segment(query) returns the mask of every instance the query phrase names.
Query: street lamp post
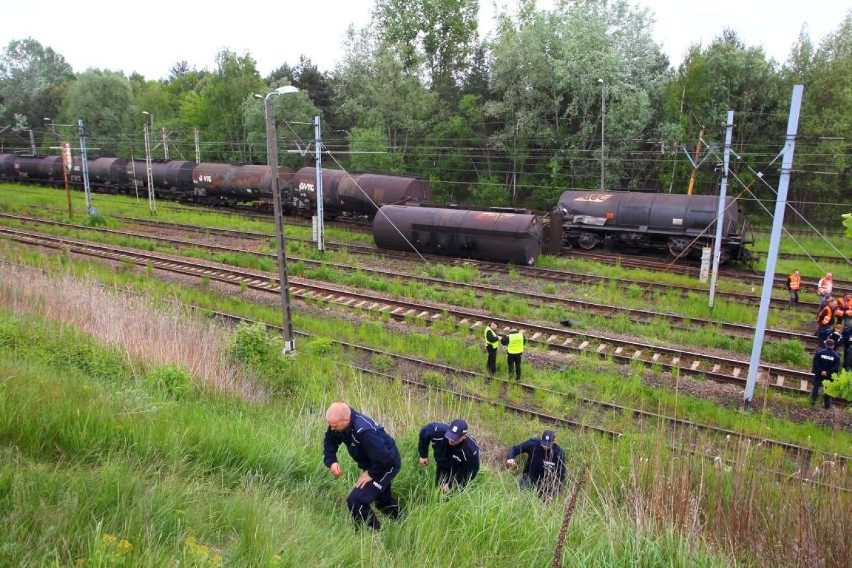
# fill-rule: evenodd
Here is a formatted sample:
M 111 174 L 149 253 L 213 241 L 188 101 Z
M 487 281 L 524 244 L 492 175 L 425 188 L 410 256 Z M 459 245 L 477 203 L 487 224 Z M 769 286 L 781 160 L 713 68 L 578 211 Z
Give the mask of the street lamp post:
M 607 86 L 603 79 L 598 79 L 598 81 L 601 85 L 601 148 L 600 174 L 600 188 L 601 192 L 605 191 L 605 124 L 606 102 L 606 96 Z
M 294 86 L 282 86 L 269 93 L 264 97 L 266 126 L 268 164 L 270 171 L 270 182 L 273 200 L 277 245 L 277 256 L 284 328 L 284 354 L 290 354 L 295 350 L 289 293 L 289 288 L 286 261 L 281 199 L 278 176 L 278 152 L 276 136 L 276 131 L 272 101 L 273 96 L 299 92 Z M 260 98 L 260 94 L 255 96 Z

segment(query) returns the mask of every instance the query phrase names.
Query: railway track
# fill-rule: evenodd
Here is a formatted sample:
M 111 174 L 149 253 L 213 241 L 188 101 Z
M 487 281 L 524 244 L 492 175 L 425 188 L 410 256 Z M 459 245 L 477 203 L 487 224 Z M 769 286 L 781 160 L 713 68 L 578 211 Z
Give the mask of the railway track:
M 650 324 L 656 321 L 665 321 L 670 327 L 688 330 L 697 326 L 709 327 L 724 333 L 741 337 L 754 337 L 754 327 L 746 324 L 731 323 L 703 318 L 689 317 L 676 314 L 580 300 L 527 291 L 517 288 L 505 288 L 452 281 L 409 274 L 314 260 L 293 255 L 288 255 L 289 260 L 300 262 L 307 266 L 319 267 L 330 267 L 349 272 L 359 271 L 363 273 L 380 277 L 413 281 L 433 287 L 473 290 L 482 295 L 502 294 L 527 300 L 533 307 L 543 308 L 549 306 L 560 305 L 574 311 L 580 311 L 609 318 L 618 315 L 625 315 L 635 324 Z M 215 252 L 244 254 L 276 261 L 276 256 L 271 253 L 263 253 L 157 236 L 141 233 L 103 229 L 25 217 L 0 214 L 0 218 L 12 219 L 23 222 L 43 224 L 155 241 L 171 246 L 200 248 Z M 813 334 L 779 329 L 766 329 L 766 337 L 784 340 L 796 340 L 816 347 L 817 341 Z
M 591 356 L 615 361 L 624 364 L 637 364 L 682 376 L 698 376 L 720 382 L 744 386 L 748 365 L 747 360 L 688 351 L 598 334 L 593 337 L 564 328 L 490 316 L 450 306 L 440 306 L 364 292 L 353 291 L 341 286 L 317 283 L 299 278 L 291 278 L 290 295 L 308 301 L 317 301 L 399 320 L 413 319 L 428 324 L 437 320 L 450 320 L 457 326 L 478 332 L 487 321 L 494 321 L 504 330 L 515 328 L 525 330 L 529 345 L 553 352 L 577 356 Z M 181 274 L 271 292 L 281 292 L 275 275 L 220 266 L 207 262 L 178 259 L 164 255 L 122 248 L 114 245 L 102 245 L 2 227 L 0 236 L 33 246 L 41 246 Z M 811 373 L 774 365 L 761 365 L 760 381 L 772 390 L 795 395 L 810 394 L 807 383 Z
M 426 380 L 408 378 L 409 373 L 390 374 L 362 365 L 349 365 L 362 373 L 394 382 L 398 381 L 430 392 L 449 395 L 456 399 L 497 407 L 519 415 L 575 430 L 588 431 L 614 439 L 622 438 L 624 431 L 572 419 L 566 414 L 559 415 L 541 410 L 537 401 L 545 394 L 567 403 L 573 403 L 607 412 L 629 416 L 638 421 L 651 420 L 665 425 L 671 430 L 683 429 L 715 436 L 717 441 L 715 445 L 702 444 L 701 449 L 677 447 L 672 449 L 693 454 L 699 453 L 715 463 L 721 459 L 730 465 L 736 463 L 731 458 L 722 458 L 732 439 L 751 448 L 781 448 L 792 461 L 797 472 L 762 471 L 785 479 L 825 485 L 802 474 L 816 461 L 831 460 L 849 463 L 852 456 L 833 452 L 819 452 L 809 447 L 679 418 L 524 383 L 519 383 L 448 365 L 340 340 L 331 340 L 347 351 L 392 358 L 397 369 L 405 366 L 419 370 L 438 372 L 449 379 L 445 386 L 431 384 Z M 509 401 L 505 396 L 489 397 L 471 391 L 470 386 L 475 381 L 499 386 L 501 394 L 512 388 L 520 388 L 526 396 L 523 401 Z M 255 321 L 222 312 L 213 312 L 213 316 L 232 322 L 260 323 Z M 832 488 L 846 492 L 852 489 L 833 485 Z M 283 332 L 282 328 L 264 323 L 268 328 Z M 300 337 L 311 338 L 311 334 L 295 331 Z M 733 453 L 738 452 L 739 447 L 733 449 Z

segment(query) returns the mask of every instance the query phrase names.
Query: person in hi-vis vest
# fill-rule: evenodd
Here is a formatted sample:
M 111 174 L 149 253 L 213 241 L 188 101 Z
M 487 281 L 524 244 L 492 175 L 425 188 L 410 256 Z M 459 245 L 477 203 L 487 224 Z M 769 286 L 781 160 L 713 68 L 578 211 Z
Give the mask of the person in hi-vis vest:
M 490 325 L 486 326 L 484 334 L 484 338 L 487 355 L 487 361 L 486 365 L 489 375 L 492 376 L 496 373 L 496 362 L 498 347 L 500 341 L 500 337 L 497 333 L 497 324 L 492 322 Z
M 516 380 L 520 382 L 521 374 L 521 361 L 525 343 L 525 338 L 522 332 L 516 329 L 511 329 L 508 335 L 503 336 L 501 340 L 502 345 L 506 346 L 507 354 L 507 364 L 510 377 L 514 368 Z

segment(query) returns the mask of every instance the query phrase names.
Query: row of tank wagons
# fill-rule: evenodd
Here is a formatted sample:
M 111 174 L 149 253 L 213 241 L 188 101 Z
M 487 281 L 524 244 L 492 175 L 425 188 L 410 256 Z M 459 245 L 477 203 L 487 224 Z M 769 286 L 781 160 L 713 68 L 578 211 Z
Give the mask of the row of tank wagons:
M 157 197 L 211 205 L 228 205 L 271 200 L 272 177 L 268 166 L 173 160 L 166 161 L 159 160 L 151 163 L 151 185 Z M 372 216 L 380 205 L 391 203 L 431 202 L 432 187 L 422 178 L 365 173 L 352 174 L 339 170 L 323 169 L 323 204 L 326 216 L 333 218 L 339 215 Z M 145 161 L 111 157 L 96 157 L 87 161 L 90 184 L 94 191 L 131 194 L 148 189 L 148 173 Z M 0 179 L 60 186 L 66 181 L 60 156 L 44 156 L 0 154 Z M 277 173 L 284 209 L 289 213 L 300 213 L 310 216 L 316 209 L 316 170 L 312 167 L 302 168 L 295 172 L 291 168 L 279 167 Z M 75 157 L 67 179 L 73 187 L 83 187 L 81 157 Z
M 702 247 L 713 245 L 718 204 L 717 197 L 627 192 L 566 191 L 561 196 L 553 213 L 548 218 L 533 214 L 388 205 L 382 207 L 374 219 L 373 232 L 376 245 L 381 248 L 531 265 L 546 246 L 551 253 L 575 246 L 588 250 L 604 244 L 623 250 L 645 251 L 650 249 L 667 250 L 673 256 L 700 256 Z M 726 198 L 721 249 L 721 262 L 732 259 L 748 261 L 750 257 L 745 238 L 746 223 L 741 223 L 734 198 Z
M 547 218 L 529 213 L 399 206 L 404 203 L 430 204 L 433 193 L 428 183 L 421 178 L 367 173 L 351 175 L 341 170 L 323 169 L 324 214 L 330 219 L 339 215 L 375 216 L 373 231 L 377 247 L 521 264 L 533 264 L 545 245 L 551 253 L 574 246 L 588 250 L 602 245 L 637 251 L 660 248 L 676 256 L 686 253 L 696 255 L 714 240 L 718 199 L 712 196 L 694 196 L 636 192 L 565 191 L 553 210 L 561 219 Z M 271 177 L 266 166 L 192 162 L 172 160 L 152 163 L 152 184 L 159 196 L 205 203 L 230 203 L 271 199 Z M 91 183 L 103 191 L 130 192 L 148 187 L 145 162 L 103 157 L 88 160 Z M 0 178 L 32 181 L 60 186 L 64 177 L 59 156 L 25 156 L 0 154 Z M 294 172 L 286 167 L 278 170 L 285 212 L 309 215 L 316 211 L 316 169 L 307 167 Z M 748 261 L 745 220 L 741 223 L 734 199 L 727 198 L 721 249 L 721 258 Z M 80 163 L 77 157 L 71 172 L 72 183 L 80 183 Z

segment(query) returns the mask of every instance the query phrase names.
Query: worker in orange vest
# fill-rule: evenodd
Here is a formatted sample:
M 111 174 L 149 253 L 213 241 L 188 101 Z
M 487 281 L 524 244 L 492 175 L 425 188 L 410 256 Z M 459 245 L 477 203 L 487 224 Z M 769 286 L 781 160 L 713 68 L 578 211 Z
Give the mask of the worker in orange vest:
M 834 313 L 837 306 L 836 300 L 831 300 L 829 303 L 821 307 L 817 319 L 818 326 L 816 334 L 819 346 L 822 347 L 825 340 L 828 337 L 832 330 L 832 324 L 834 317 Z
M 792 306 L 798 303 L 798 292 L 801 286 L 801 276 L 799 270 L 795 270 L 792 274 L 788 275 L 789 305 Z
M 846 293 L 844 296 L 837 299 L 837 306 L 835 309 L 835 315 L 836 323 L 848 328 L 852 323 L 852 294 Z

